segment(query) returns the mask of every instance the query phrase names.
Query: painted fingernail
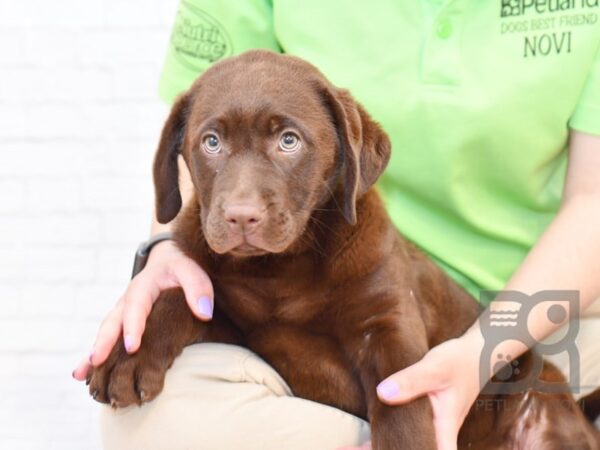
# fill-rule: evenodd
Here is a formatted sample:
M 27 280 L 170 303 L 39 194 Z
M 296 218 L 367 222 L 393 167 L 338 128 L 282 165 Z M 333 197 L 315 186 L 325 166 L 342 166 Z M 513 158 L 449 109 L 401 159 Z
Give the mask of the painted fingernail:
M 377 387 L 377 391 L 379 396 L 385 399 L 390 400 L 397 396 L 399 392 L 399 388 L 397 384 L 391 380 L 387 380 L 380 383 Z
M 76 379 L 75 374 L 75 370 L 73 370 L 72 373 L 72 378 Z
M 129 335 L 125 335 L 124 338 L 124 346 L 127 352 L 131 352 L 130 351 L 133 345 L 133 340 L 131 336 Z
M 213 305 L 211 299 L 208 297 L 204 296 L 200 298 L 199 298 L 197 302 L 197 306 L 199 313 L 203 316 L 210 318 L 212 318 L 213 312 Z

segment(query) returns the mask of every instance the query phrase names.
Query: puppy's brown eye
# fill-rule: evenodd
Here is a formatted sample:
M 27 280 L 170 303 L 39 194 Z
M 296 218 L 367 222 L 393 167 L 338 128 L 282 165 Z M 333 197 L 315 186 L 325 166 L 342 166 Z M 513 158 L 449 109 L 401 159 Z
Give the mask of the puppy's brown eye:
M 210 134 L 203 138 L 202 144 L 203 148 L 207 153 L 214 154 L 220 152 L 221 148 L 221 144 L 219 139 L 215 134 Z
M 282 135 L 280 140 L 279 147 L 283 152 L 290 153 L 297 151 L 299 148 L 301 143 L 300 139 L 296 134 L 289 132 Z

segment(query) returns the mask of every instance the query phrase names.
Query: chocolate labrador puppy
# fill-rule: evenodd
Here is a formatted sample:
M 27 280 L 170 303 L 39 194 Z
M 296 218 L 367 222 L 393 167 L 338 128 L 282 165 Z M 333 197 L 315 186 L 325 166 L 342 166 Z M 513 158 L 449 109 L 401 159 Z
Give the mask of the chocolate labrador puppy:
M 164 127 L 154 165 L 158 221 L 165 223 L 175 219 L 183 205 L 178 187 L 178 155 L 183 155 L 195 187 L 195 196 L 178 217 L 176 227 L 176 245 L 205 269 L 215 286 L 215 318 L 208 324 L 194 319 L 179 288 L 163 292 L 150 314 L 140 350 L 128 356 L 119 343 L 105 364 L 91 372 L 90 391 L 96 400 L 118 407 L 150 401 L 161 391 L 166 371 L 185 346 L 198 342 L 217 341 L 247 346 L 266 360 L 285 378 L 297 396 L 332 405 L 371 421 L 373 449 L 435 449 L 432 409 L 426 397 L 400 407 L 385 406 L 376 396 L 376 385 L 389 375 L 420 360 L 431 347 L 463 333 L 481 313 L 477 303 L 395 230 L 373 186 L 390 158 L 389 138 L 347 91 L 334 87 L 316 68 L 297 58 L 264 51 L 253 51 L 212 65 L 175 104 Z M 518 443 L 506 445 L 506 438 L 525 443 L 541 436 L 546 448 L 566 448 L 560 442 L 575 442 L 576 448 L 596 448 L 595 434 L 569 396 L 564 406 L 549 413 L 545 397 L 534 393 L 514 398 L 512 412 L 486 411 L 471 414 L 460 437 L 463 448 L 524 448 Z M 568 420 L 569 429 L 556 429 L 546 418 L 558 411 L 558 420 Z M 533 408 L 544 413 L 519 422 L 519 408 Z

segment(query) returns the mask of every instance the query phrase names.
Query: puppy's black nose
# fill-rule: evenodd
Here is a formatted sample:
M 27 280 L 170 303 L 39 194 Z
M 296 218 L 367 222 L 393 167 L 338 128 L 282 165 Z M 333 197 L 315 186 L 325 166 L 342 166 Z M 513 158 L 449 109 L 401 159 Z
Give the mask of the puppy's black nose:
M 239 233 L 248 234 L 254 231 L 261 222 L 264 216 L 264 210 L 259 209 L 257 206 L 242 204 L 230 205 L 224 208 L 224 217 L 231 230 Z

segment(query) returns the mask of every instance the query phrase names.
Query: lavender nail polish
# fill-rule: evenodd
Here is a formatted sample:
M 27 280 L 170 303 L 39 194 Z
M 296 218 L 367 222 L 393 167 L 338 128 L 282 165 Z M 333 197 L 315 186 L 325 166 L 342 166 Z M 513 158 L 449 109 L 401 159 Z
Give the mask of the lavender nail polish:
M 203 296 L 197 300 L 197 304 L 198 312 L 203 316 L 210 318 L 212 318 L 213 312 L 213 307 L 211 299 L 209 297 Z
M 377 391 L 380 397 L 385 398 L 383 399 L 389 400 L 393 399 L 399 393 L 399 389 L 398 385 L 394 382 L 390 380 L 386 380 L 381 383 L 377 386 Z
M 130 350 L 133 344 L 133 340 L 131 336 L 130 335 L 126 335 L 125 337 L 124 335 L 124 346 L 127 352 L 130 352 Z

